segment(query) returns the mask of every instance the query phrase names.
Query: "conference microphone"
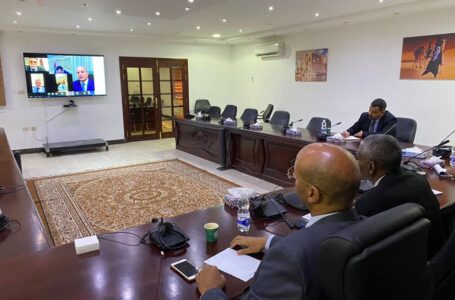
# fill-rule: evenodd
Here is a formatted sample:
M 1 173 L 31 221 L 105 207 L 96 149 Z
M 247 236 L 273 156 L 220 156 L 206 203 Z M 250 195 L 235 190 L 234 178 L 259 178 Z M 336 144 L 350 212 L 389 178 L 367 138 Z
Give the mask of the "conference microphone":
M 408 165 L 412 159 L 413 159 L 425 153 L 437 148 L 441 147 L 441 146 L 446 144 L 450 142 L 450 140 L 445 140 L 443 141 L 437 145 L 430 148 L 409 158 L 404 162 L 403 163 L 404 165 Z
M 289 123 L 289 127 L 291 127 L 296 123 L 303 121 L 303 119 L 298 119 L 300 120 L 292 121 L 293 122 Z
M 395 124 L 393 124 L 390 128 L 386 130 L 383 134 L 387 134 L 398 125 L 397 124 L 396 122 Z
M 332 128 L 337 126 L 341 124 L 343 122 L 337 122 L 337 123 L 328 128 L 327 129 L 331 130 Z
M 265 194 L 266 201 L 272 204 L 272 205 L 275 209 L 280 215 L 282 217 L 286 224 L 290 229 L 294 229 L 295 228 L 300 229 L 305 227 L 307 222 L 303 220 L 297 220 L 293 222 L 275 205 L 274 201 L 267 196 Z

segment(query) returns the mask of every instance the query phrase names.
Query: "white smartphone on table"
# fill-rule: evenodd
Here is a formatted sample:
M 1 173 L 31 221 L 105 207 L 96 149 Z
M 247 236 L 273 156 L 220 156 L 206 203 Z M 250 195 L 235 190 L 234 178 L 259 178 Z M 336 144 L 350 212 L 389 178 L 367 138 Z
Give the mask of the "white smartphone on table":
M 187 259 L 183 259 L 178 261 L 171 264 L 170 267 L 185 279 L 189 281 L 193 281 L 198 273 L 198 269 L 189 261 Z

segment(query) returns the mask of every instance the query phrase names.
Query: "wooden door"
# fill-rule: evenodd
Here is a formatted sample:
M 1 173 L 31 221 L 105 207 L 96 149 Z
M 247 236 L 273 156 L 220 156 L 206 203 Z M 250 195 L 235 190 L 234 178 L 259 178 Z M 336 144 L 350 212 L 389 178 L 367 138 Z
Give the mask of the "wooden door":
M 188 100 L 188 89 L 187 60 L 174 59 L 142 58 L 120 57 L 121 78 L 124 127 L 125 137 L 128 141 L 134 141 L 169 137 L 173 137 L 173 124 L 171 118 L 174 116 L 182 117 L 189 111 Z
M 160 99 L 161 133 L 162 137 L 174 137 L 173 123 L 171 119 L 173 117 L 183 118 L 189 112 L 188 89 L 187 60 L 177 59 L 158 59 L 157 61 L 159 88 L 158 99 Z

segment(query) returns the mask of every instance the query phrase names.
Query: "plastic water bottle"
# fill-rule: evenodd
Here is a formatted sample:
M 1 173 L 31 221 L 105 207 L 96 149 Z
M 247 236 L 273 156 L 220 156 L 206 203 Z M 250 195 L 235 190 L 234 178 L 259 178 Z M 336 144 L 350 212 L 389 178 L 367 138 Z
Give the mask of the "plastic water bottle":
M 321 127 L 320 131 L 321 135 L 323 135 L 327 134 L 327 124 L 325 119 L 323 119 L 321 123 Z
M 248 232 L 250 228 L 250 224 L 251 220 L 250 218 L 249 203 L 249 199 L 246 197 L 241 197 L 238 202 L 237 223 L 238 230 L 241 232 Z
M 451 147 L 453 148 L 452 149 L 450 157 L 450 166 L 455 167 L 455 145 Z

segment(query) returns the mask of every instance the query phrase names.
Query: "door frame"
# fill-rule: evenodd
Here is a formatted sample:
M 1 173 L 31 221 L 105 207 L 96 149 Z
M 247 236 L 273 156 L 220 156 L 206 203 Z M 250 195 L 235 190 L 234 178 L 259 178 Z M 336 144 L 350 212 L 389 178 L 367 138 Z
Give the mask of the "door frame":
M 172 137 L 174 136 L 174 130 L 171 132 L 161 133 L 162 126 L 161 99 L 158 98 L 161 95 L 160 86 L 159 67 L 165 67 L 174 63 L 181 64 L 184 70 L 183 77 L 183 104 L 184 114 L 189 114 L 189 96 L 188 73 L 188 59 L 141 57 L 125 57 L 121 56 L 119 59 L 120 77 L 121 85 L 122 105 L 124 132 L 124 137 L 127 142 Z M 128 67 L 139 67 L 152 68 L 154 76 L 153 79 L 153 83 L 154 87 L 153 92 L 154 97 L 153 101 L 157 103 L 155 111 L 155 120 L 156 134 L 133 136 L 129 135 L 130 118 L 130 114 L 128 92 L 128 85 L 126 69 Z

